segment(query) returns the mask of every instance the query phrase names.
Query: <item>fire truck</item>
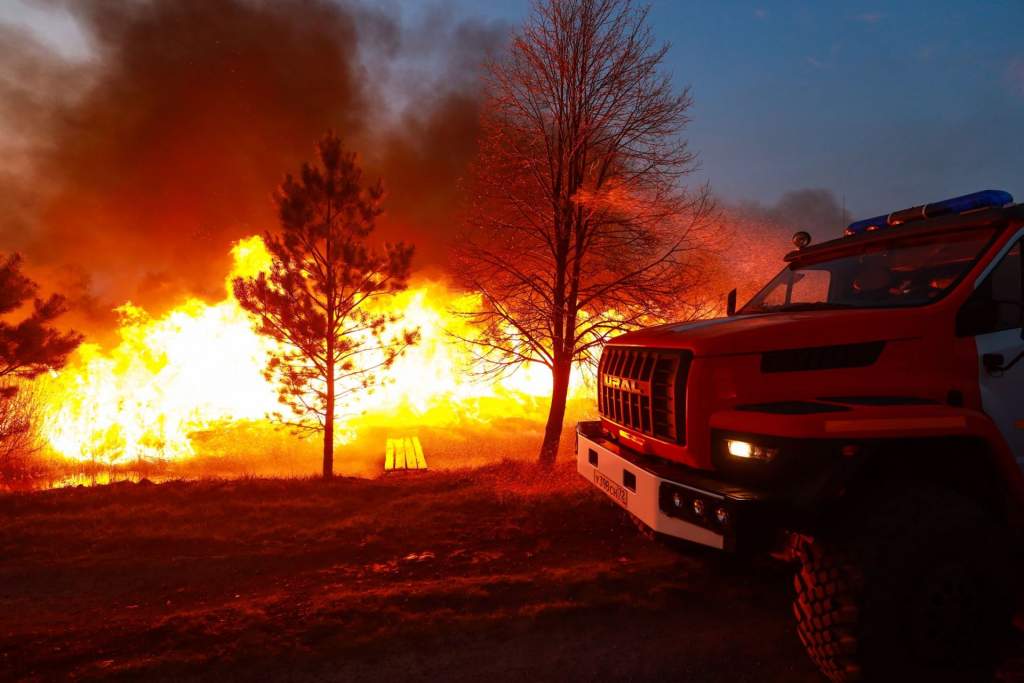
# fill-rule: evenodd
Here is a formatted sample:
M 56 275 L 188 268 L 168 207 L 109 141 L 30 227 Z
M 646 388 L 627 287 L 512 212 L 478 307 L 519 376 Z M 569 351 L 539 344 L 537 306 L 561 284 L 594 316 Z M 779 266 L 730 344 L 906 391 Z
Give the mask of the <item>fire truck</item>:
M 641 329 L 613 339 L 604 350 L 598 367 L 598 420 L 577 424 L 577 471 L 658 538 L 670 537 L 741 554 L 766 552 L 798 561 L 793 608 L 798 636 L 821 671 L 832 680 L 889 679 L 926 680 L 953 675 L 972 680 L 990 673 L 1010 632 L 1019 592 L 1015 590 L 1024 507 L 1024 281 L 1022 275 L 1024 208 L 1003 191 L 988 190 L 856 222 L 839 238 L 813 245 L 808 233 L 797 233 L 782 271 L 737 311 L 735 290 L 729 295 L 727 317 Z

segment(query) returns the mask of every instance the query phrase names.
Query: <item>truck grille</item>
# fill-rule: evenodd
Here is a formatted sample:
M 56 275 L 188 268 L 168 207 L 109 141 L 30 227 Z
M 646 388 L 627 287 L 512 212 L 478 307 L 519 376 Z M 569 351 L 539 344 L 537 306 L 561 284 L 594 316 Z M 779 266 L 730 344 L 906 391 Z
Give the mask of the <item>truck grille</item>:
M 652 437 L 681 444 L 685 442 L 685 394 L 686 380 L 692 354 L 687 352 L 617 347 L 607 347 L 601 357 L 598 376 L 598 405 L 600 414 L 612 422 Z

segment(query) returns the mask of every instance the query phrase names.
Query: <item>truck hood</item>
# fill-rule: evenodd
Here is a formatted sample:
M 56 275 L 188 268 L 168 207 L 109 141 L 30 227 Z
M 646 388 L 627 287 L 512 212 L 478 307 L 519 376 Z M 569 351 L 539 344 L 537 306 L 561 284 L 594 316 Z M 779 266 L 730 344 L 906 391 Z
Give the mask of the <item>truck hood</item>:
M 746 315 L 663 325 L 627 333 L 612 340 L 611 345 L 689 349 L 697 356 L 713 356 L 752 353 L 792 348 L 811 347 L 913 338 L 920 336 L 921 316 L 907 309 L 863 309 L 863 310 L 784 312 Z

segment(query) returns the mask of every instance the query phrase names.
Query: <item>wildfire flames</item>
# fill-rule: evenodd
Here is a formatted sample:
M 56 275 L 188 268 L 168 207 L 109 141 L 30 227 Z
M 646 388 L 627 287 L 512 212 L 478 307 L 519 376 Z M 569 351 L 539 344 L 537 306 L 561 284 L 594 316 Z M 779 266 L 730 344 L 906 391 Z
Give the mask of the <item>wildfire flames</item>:
M 479 151 L 482 97 L 480 64 L 508 37 L 504 24 L 443 20 L 447 13 L 426 12 L 421 26 L 389 10 L 331 2 L 291 3 L 157 0 L 145 3 L 65 3 L 96 50 L 88 62 L 70 62 L 21 36 L 7 43 L 10 68 L 0 75 L 0 129 L 14 132 L 0 188 L 8 212 L 0 230 L 4 253 L 20 252 L 44 291 L 65 294 L 73 306 L 58 325 L 104 340 L 82 345 L 64 369 L 38 379 L 32 396 L 42 401 L 41 437 L 55 458 L 131 468 L 136 463 L 186 461 L 205 474 L 203 456 L 248 457 L 240 433 L 259 441 L 271 432 L 268 415 L 284 409 L 263 373 L 273 342 L 258 334 L 232 294 L 218 283 L 265 269 L 269 258 L 260 238 L 239 238 L 277 219 L 267 193 L 309 153 L 312 137 L 331 128 L 346 131 L 346 144 L 365 154 L 367 178 L 382 178 L 388 195 L 377 235 L 416 244 L 415 268 L 444 273 L 465 197 L 460 187 Z M 472 352 L 452 339 L 474 336 L 456 309 L 477 310 L 475 299 L 441 281 L 422 278 L 388 302 L 401 317 L 394 330 L 417 327 L 421 339 L 386 371 L 386 384 L 341 408 L 334 442 L 384 456 L 386 438 L 409 438 L 422 427 L 427 458 L 441 467 L 439 432 L 449 430 L 453 440 L 505 418 L 533 421 L 526 428 L 490 429 L 487 456 L 501 450 L 500 437 L 519 438 L 547 416 L 551 380 L 548 368 L 532 365 L 498 381 L 476 379 Z M 779 232 L 765 232 L 732 246 L 705 286 L 708 301 L 722 302 L 729 288 L 769 277 L 788 241 L 763 249 Z M 615 185 L 606 192 L 583 191 L 576 199 L 600 210 L 612 205 L 631 212 L 629 193 Z M 252 442 L 252 453 L 291 449 L 294 439 Z M 592 412 L 592 394 L 576 375 L 569 393 Z M 233 242 L 234 267 L 227 269 L 217 257 Z M 805 207 L 789 201 L 786 215 L 805 215 Z M 786 212 L 763 212 L 774 224 Z
M 251 322 L 231 293 L 231 278 L 252 275 L 268 267 L 270 258 L 259 236 L 239 240 L 232 249 L 234 265 L 228 277 L 225 299 L 211 304 L 193 298 L 156 319 L 129 302 L 118 308 L 120 343 L 108 351 L 95 344 L 83 344 L 68 367 L 44 380 L 45 411 L 43 437 L 55 453 L 68 459 L 113 465 L 184 459 L 198 454 L 193 435 L 212 427 L 245 421 L 262 421 L 282 409 L 274 387 L 262 375 L 272 342 L 253 331 Z M 499 381 L 474 381 L 472 353 L 453 342 L 449 332 L 458 333 L 466 323 L 454 312 L 472 302 L 469 295 L 453 293 L 441 282 L 421 282 L 393 298 L 389 304 L 400 317 L 397 327 L 418 327 L 422 338 L 388 369 L 383 385 L 359 397 L 356 404 L 343 409 L 335 437 L 341 444 L 354 437 L 360 427 L 391 424 L 445 427 L 468 421 L 484 423 L 499 416 L 543 420 L 551 387 L 549 370 L 540 366 L 526 367 Z M 583 391 L 583 379 L 575 377 L 572 392 Z

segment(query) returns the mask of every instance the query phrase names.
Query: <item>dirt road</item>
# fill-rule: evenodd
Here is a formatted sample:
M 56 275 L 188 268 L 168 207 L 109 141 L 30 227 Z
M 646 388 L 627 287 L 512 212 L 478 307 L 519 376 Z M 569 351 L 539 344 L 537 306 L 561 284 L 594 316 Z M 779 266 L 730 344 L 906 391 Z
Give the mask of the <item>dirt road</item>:
M 696 548 L 681 554 L 641 539 L 617 509 L 581 483 L 566 465 L 548 482 L 527 465 L 504 464 L 480 470 L 333 481 L 279 480 L 119 485 L 0 496 L 0 678 L 145 678 L 149 680 L 334 680 L 573 681 L 577 680 L 820 681 L 796 639 L 789 611 L 790 590 L 788 569 L 766 561 L 742 562 Z

